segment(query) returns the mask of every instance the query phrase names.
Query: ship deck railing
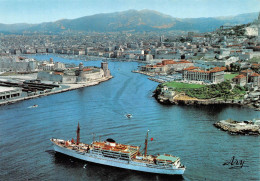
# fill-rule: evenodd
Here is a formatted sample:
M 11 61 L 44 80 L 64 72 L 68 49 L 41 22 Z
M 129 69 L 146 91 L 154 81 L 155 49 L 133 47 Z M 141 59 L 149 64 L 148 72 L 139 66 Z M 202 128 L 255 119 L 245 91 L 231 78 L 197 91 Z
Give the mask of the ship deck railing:
M 76 150 L 82 152 L 87 152 L 87 150 L 91 148 L 91 146 L 87 144 L 83 143 L 81 143 L 78 145 L 75 144 L 70 142 L 71 141 L 68 141 L 69 145 L 66 145 L 66 143 L 67 141 L 59 139 L 52 139 L 52 141 L 56 143 L 58 145 L 72 150 Z
M 171 169 L 173 168 L 171 164 L 162 164 L 164 165 L 157 164 L 152 161 L 148 160 L 145 160 L 131 159 L 135 162 L 137 162 L 146 164 L 147 167 L 161 169 Z

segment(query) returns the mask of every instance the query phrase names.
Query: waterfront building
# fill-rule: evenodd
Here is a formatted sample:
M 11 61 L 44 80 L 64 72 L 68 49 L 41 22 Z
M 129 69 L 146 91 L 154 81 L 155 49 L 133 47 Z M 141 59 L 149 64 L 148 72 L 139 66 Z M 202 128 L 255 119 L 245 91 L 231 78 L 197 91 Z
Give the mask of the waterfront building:
M 247 81 L 247 77 L 245 75 L 242 74 L 238 75 L 231 80 L 236 84 L 240 86 L 242 86 L 246 85 Z
M 36 53 L 47 53 L 47 49 L 45 48 L 37 48 L 36 51 Z
M 14 54 L 19 55 L 22 53 L 20 49 L 15 49 L 14 52 Z
M 251 69 L 248 69 L 241 71 L 240 74 L 233 78 L 232 81 L 236 84 L 241 85 L 239 86 L 243 86 L 247 84 L 249 85 L 247 86 L 253 88 L 256 87 L 258 89 L 260 86 L 260 74 L 256 73 L 252 70 Z
M 249 82 L 251 82 L 254 87 L 258 87 L 259 89 L 260 85 L 260 74 L 256 73 L 254 73 L 250 75 L 249 78 Z
M 86 51 L 85 53 L 85 50 L 74 50 L 74 55 L 85 55 Z
M 166 66 L 164 66 L 160 64 L 155 64 L 157 65 L 148 65 L 142 66 L 140 67 L 140 71 L 155 73 L 165 73 L 166 71 Z
M 43 70 L 46 71 L 54 70 L 54 63 L 47 63 L 43 62 L 42 65 Z
M 104 76 L 107 77 L 112 76 L 110 74 L 110 70 L 108 68 L 108 62 L 102 62 L 101 65 L 101 67 L 104 72 Z
M 254 71 L 250 69 L 245 69 L 247 70 L 243 70 L 239 73 L 247 77 L 246 81 L 247 81 L 248 84 L 249 80 L 249 76 L 253 74 L 254 72 Z
M 163 43 L 164 41 L 164 35 L 160 36 L 160 42 Z
M 61 83 L 75 84 L 78 83 L 86 83 L 90 81 L 101 79 L 106 77 L 110 77 L 110 71 L 108 68 L 108 63 L 106 62 L 102 62 L 101 64 L 101 68 L 93 67 L 84 67 L 83 63 L 80 63 L 78 68 L 72 68 L 63 70 L 45 71 L 38 72 L 37 79 L 44 81 L 49 81 Z
M 30 59 L 22 57 L 7 56 L 4 56 L 0 57 L 0 72 L 5 72 L 9 71 L 14 72 L 25 72 L 36 71 L 38 68 L 37 62 L 33 59 Z
M 126 54 L 123 56 L 127 59 L 134 59 L 135 58 L 135 54 L 129 53 L 127 54 Z
M 106 52 L 102 55 L 107 58 L 112 58 L 114 56 L 113 52 Z
M 124 52 L 127 54 L 144 54 L 144 50 L 129 50 Z
M 145 54 L 144 56 L 144 60 L 147 61 L 153 60 L 153 56 L 150 54 Z
M 54 65 L 54 70 L 65 70 L 66 68 L 65 64 L 60 62 L 55 62 Z
M 209 70 L 202 70 L 197 67 L 190 67 L 183 69 L 183 71 L 182 76 L 183 80 L 192 81 L 203 81 L 207 83 L 219 83 L 224 81 L 224 70 L 226 70 L 226 68 L 224 67 L 215 67 Z
M 161 53 L 163 52 L 158 52 L 158 54 L 155 54 L 155 59 L 181 59 L 181 53 L 172 51 L 173 52 Z
M 183 69 L 188 67 L 193 66 L 193 63 L 186 60 L 175 61 L 173 60 L 164 60 L 160 63 L 158 63 L 154 65 L 145 65 L 140 67 L 140 69 L 141 71 L 157 73 L 167 73 L 169 71 L 179 71 Z
M 21 97 L 22 93 L 22 89 L 19 88 L 5 87 L 0 86 L 0 102 L 3 101 L 11 100 L 15 98 L 17 99 L 17 98 Z
M 254 63 L 253 63 L 251 67 L 251 68 L 257 72 L 258 73 L 260 73 L 260 64 Z
M 53 48 L 47 48 L 47 52 L 50 53 L 55 53 L 55 49 Z
M 36 49 L 31 48 L 29 49 L 25 49 L 22 51 L 24 55 L 25 54 L 36 54 Z

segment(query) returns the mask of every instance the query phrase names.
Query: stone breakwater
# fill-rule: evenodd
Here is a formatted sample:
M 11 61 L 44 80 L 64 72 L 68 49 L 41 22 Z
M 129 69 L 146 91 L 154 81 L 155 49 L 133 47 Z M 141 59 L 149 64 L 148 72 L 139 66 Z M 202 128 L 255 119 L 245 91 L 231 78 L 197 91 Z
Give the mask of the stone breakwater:
M 260 120 L 255 121 L 257 122 L 248 121 L 244 121 L 240 122 L 228 119 L 229 120 L 222 120 L 213 124 L 215 127 L 219 128 L 224 131 L 227 131 L 232 134 L 253 135 L 259 135 L 260 133 Z
M 138 73 L 143 74 L 148 76 L 153 77 L 157 74 L 152 72 L 148 72 L 137 70 L 132 70 L 133 73 Z

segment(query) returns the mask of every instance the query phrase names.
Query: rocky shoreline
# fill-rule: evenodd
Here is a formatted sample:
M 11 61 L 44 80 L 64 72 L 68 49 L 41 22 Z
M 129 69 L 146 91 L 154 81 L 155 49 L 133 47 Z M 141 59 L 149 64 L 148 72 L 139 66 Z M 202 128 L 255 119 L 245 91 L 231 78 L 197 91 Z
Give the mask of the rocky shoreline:
M 213 124 L 215 127 L 219 128 L 224 131 L 228 131 L 230 134 L 234 134 L 251 135 L 260 135 L 260 120 L 254 121 L 256 122 L 250 121 L 244 121 L 240 122 L 229 119 L 227 120 L 222 120 Z
M 207 100 L 192 98 L 187 100 L 179 99 L 170 98 L 162 96 L 163 95 L 158 95 L 154 94 L 155 99 L 160 103 L 162 104 L 173 105 L 218 105 L 225 104 L 232 105 L 247 106 L 251 108 L 255 109 L 255 111 L 260 111 L 260 108 L 257 108 L 251 104 L 245 103 L 243 101 L 225 100 L 207 99 Z
M 228 100 L 214 99 L 216 98 L 210 99 L 199 99 L 187 96 L 185 93 L 177 93 L 173 91 L 173 93 L 169 94 L 170 91 L 163 92 L 159 89 L 156 89 L 153 96 L 158 102 L 162 104 L 173 105 L 221 105 L 225 104 L 232 105 L 246 106 L 255 109 L 255 111 L 260 111 L 260 107 L 255 106 L 255 103 L 242 99 L 243 100 L 234 100 L 226 99 Z

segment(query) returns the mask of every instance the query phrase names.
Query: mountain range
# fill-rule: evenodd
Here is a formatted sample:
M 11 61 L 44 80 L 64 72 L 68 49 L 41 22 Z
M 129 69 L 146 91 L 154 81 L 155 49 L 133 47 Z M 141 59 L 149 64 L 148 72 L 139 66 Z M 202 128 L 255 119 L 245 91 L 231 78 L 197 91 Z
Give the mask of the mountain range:
M 105 13 L 88 16 L 83 17 L 74 19 L 64 19 L 53 22 L 49 22 L 36 24 L 28 24 L 24 23 L 12 24 L 0 24 L 0 32 L 7 34 L 15 33 L 15 34 L 39 32 L 37 33 L 48 33 L 55 34 L 65 32 L 107 32 L 130 31 L 140 32 L 145 31 L 168 31 L 175 30 L 188 31 L 205 32 L 214 31 L 222 25 L 231 25 L 246 24 L 251 22 L 257 19 L 258 14 L 257 12 L 253 13 L 242 14 L 234 16 L 219 17 L 197 18 L 175 18 L 171 16 L 155 11 L 151 10 L 130 10 L 126 11 L 111 13 Z

